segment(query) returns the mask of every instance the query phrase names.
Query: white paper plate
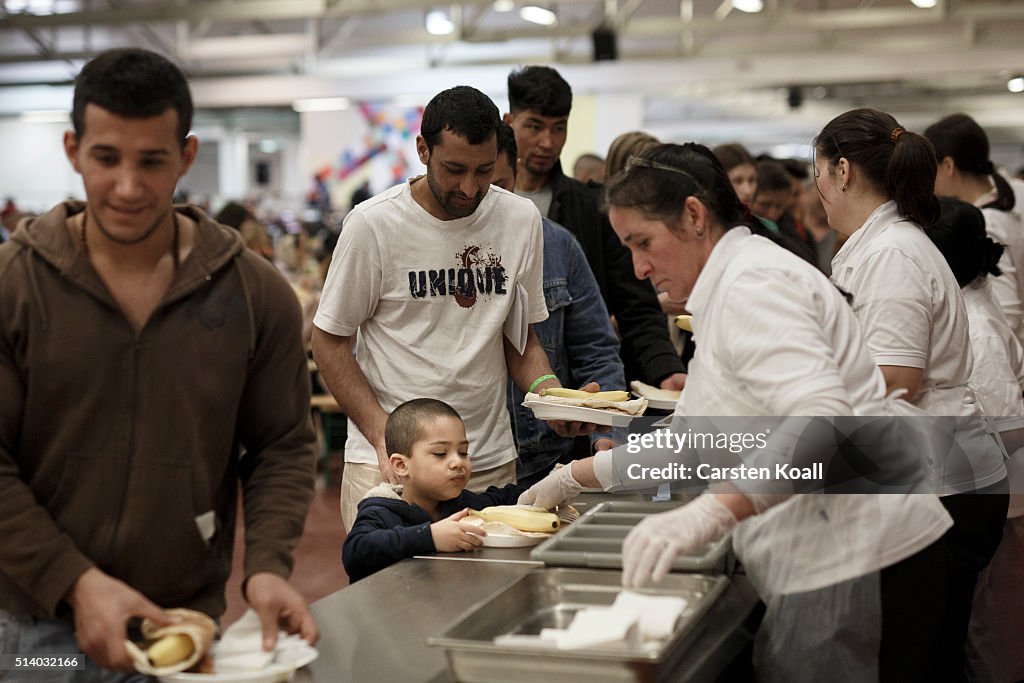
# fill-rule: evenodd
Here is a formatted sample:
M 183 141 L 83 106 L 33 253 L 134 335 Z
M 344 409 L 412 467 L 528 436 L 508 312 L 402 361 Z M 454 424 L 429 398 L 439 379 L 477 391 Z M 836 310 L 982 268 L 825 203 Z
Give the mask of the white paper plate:
M 628 426 L 631 420 L 638 416 L 615 411 L 573 406 L 554 404 L 541 401 L 528 401 L 522 404 L 531 409 L 536 417 L 543 420 L 559 420 L 576 421 L 601 425 L 619 427 Z
M 678 401 L 661 399 L 656 399 L 648 397 L 648 406 L 653 409 L 664 410 L 675 410 Z
M 507 548 L 513 548 L 532 547 L 537 545 L 553 535 L 554 534 L 546 534 L 543 536 L 525 536 L 521 535 L 489 533 L 482 538 L 484 547 Z
M 170 683 L 279 683 L 291 680 L 296 670 L 314 661 L 319 656 L 316 648 L 307 645 L 303 648 L 292 648 L 282 651 L 278 655 L 278 660 L 263 669 L 256 671 L 240 671 L 209 674 L 191 673 L 179 673 L 159 677 L 159 681 Z

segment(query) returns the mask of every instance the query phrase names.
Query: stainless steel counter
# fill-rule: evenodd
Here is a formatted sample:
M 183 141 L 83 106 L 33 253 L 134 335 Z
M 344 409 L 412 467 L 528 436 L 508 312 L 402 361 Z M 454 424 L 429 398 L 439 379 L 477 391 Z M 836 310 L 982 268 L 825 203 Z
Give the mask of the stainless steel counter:
M 426 645 L 427 636 L 438 635 L 462 613 L 542 564 L 529 560 L 530 548 L 483 548 L 470 553 L 451 553 L 406 560 L 379 572 L 314 603 L 312 611 L 320 628 L 319 657 L 296 681 L 312 680 L 322 683 L 344 680 L 358 681 L 451 682 L 444 650 Z M 703 630 L 686 657 L 686 680 L 711 681 L 722 671 L 751 638 L 741 626 L 757 603 L 757 596 L 743 575 L 733 577 L 729 586 L 704 618 Z M 581 510 L 602 500 L 631 498 L 604 494 L 586 494 L 573 503 Z

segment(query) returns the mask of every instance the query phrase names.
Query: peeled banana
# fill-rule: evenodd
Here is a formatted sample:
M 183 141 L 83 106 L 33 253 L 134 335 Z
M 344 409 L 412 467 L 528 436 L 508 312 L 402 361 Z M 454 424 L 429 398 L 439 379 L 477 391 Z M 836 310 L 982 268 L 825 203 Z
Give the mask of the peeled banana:
M 195 647 L 193 640 L 189 636 L 182 634 L 172 634 L 160 638 L 147 648 L 146 653 L 153 667 L 163 667 L 172 666 L 187 659 L 193 654 Z
M 558 516 L 541 508 L 532 508 L 512 506 L 494 506 L 483 509 L 471 511 L 470 514 L 481 518 L 487 522 L 502 522 L 522 531 L 539 532 L 553 532 L 559 528 L 560 522 Z
M 630 399 L 630 394 L 625 391 L 608 391 L 590 392 L 559 387 L 541 390 L 540 396 L 550 396 L 562 398 L 584 399 L 590 399 L 614 402 L 626 401 Z

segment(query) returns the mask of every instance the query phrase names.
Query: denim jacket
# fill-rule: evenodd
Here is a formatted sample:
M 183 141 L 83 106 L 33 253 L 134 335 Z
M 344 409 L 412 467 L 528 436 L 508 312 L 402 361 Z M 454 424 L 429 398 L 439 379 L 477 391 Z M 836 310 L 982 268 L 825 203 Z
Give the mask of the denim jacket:
M 578 388 L 592 381 L 598 382 L 602 390 L 625 389 L 623 366 L 619 356 L 619 343 L 596 281 L 579 243 L 567 229 L 544 217 L 543 222 L 543 287 L 549 318 L 533 326 L 554 372 L 564 387 Z M 574 440 L 558 436 L 545 422 L 534 417 L 531 411 L 521 405 L 525 394 L 509 381 L 508 405 L 518 451 L 517 476 L 521 478 L 549 469 L 572 449 Z M 615 427 L 609 434 L 593 434 L 591 442 L 604 436 L 622 444 L 627 430 Z

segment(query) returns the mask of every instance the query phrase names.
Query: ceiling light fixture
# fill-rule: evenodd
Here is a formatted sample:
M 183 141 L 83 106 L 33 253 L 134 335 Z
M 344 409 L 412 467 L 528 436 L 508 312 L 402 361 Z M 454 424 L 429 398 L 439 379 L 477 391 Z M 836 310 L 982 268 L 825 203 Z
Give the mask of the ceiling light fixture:
M 1007 82 L 1007 87 L 1010 92 L 1017 93 L 1024 92 L 1024 76 L 1019 75 L 1010 78 Z
M 923 9 L 929 9 L 933 8 L 937 6 L 937 0 L 911 0 L 912 4 L 916 7 Z
M 763 11 L 764 5 L 763 0 L 732 0 L 732 7 L 737 10 L 747 13 L 755 13 Z
M 515 9 L 515 0 L 494 0 L 492 7 L 495 12 L 502 13 L 510 12 Z
M 557 22 L 557 17 L 554 12 L 548 9 L 533 5 L 522 7 L 519 12 L 520 19 L 530 22 L 545 26 L 555 25 Z
M 347 98 L 341 97 L 335 97 L 331 98 L 314 98 L 300 99 L 293 101 L 292 106 L 293 110 L 297 112 L 340 111 L 348 108 L 351 103 Z
M 454 33 L 455 28 L 454 24 L 444 12 L 439 10 L 432 10 L 427 13 L 425 23 L 426 31 L 432 35 L 449 35 Z
M 19 117 L 20 121 L 27 123 L 68 123 L 70 119 L 68 110 L 31 110 L 22 112 Z

